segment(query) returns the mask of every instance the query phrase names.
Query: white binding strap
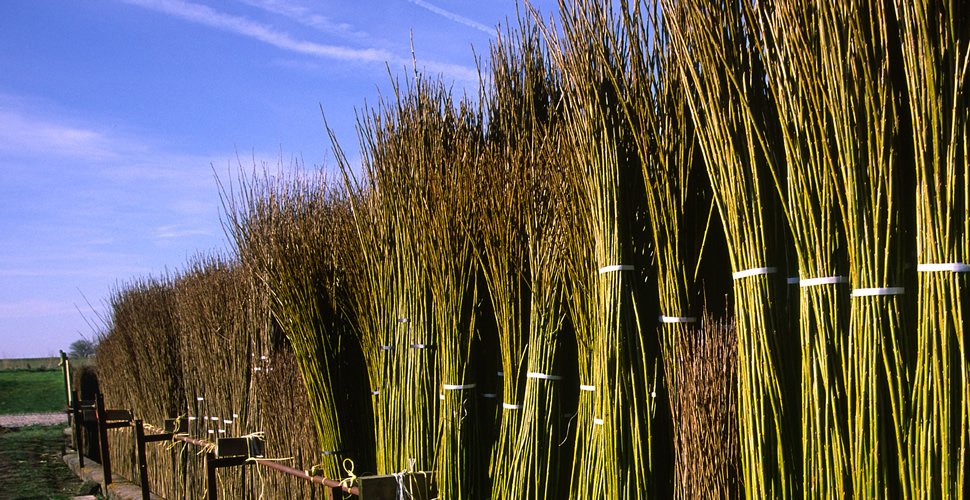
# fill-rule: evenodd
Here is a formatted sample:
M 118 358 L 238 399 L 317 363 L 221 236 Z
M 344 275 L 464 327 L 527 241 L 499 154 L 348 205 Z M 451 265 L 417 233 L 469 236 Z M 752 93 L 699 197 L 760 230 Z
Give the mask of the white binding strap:
M 497 397 L 497 394 L 495 393 L 484 393 L 483 392 L 482 397 L 490 399 L 492 399 Z
M 553 375 L 536 372 L 527 372 L 527 378 L 543 380 L 558 381 L 562 379 L 562 377 L 557 375 Z
M 380 391 L 378 390 L 374 390 L 376 391 L 372 391 L 371 394 L 372 396 L 376 396 L 380 394 Z
M 410 347 L 416 349 L 429 349 L 433 347 L 433 345 L 431 344 L 410 344 Z
M 926 263 L 924 264 L 918 264 L 917 269 L 918 272 L 950 272 L 963 273 L 970 272 L 970 264 L 962 263 Z
M 445 398 L 444 394 L 439 394 L 439 398 L 440 400 L 444 400 Z
M 380 348 L 381 351 L 389 351 L 394 349 L 394 346 L 392 345 L 381 345 Z
M 502 405 L 504 409 L 515 410 L 521 409 L 521 405 L 507 403 L 503 402 L 503 405 Z
M 449 384 L 443 384 L 443 390 L 461 390 L 474 389 L 476 386 L 475 382 L 470 384 L 457 385 Z
M 498 377 L 504 377 L 504 372 L 500 371 L 498 371 L 497 374 Z
M 790 285 L 796 285 L 800 283 L 800 279 L 797 275 L 793 277 L 789 277 L 786 279 L 786 283 Z
M 804 279 L 800 281 L 800 287 L 805 288 L 815 286 L 831 284 L 837 284 L 848 283 L 848 278 L 844 276 L 833 276 L 829 277 L 824 277 Z
M 665 324 L 688 323 L 693 323 L 697 321 L 697 317 L 681 317 L 661 315 L 660 314 L 659 319 L 660 323 Z
M 595 392 L 595 386 L 593 385 L 580 385 L 579 387 L 580 391 Z
M 744 279 L 743 278 L 756 276 L 760 275 L 769 274 L 777 272 L 777 267 L 760 267 L 758 268 L 754 268 L 732 273 L 732 276 L 734 280 Z
M 905 293 L 905 288 L 901 287 L 886 287 L 884 288 L 857 288 L 852 290 L 851 297 L 880 296 L 901 295 Z
M 229 420 L 223 419 L 223 423 L 226 424 L 233 424 L 233 420 Z
M 202 397 L 198 397 L 197 395 L 196 400 L 198 401 L 202 401 L 205 399 Z
M 600 274 L 604 274 L 612 272 L 625 271 L 631 271 L 636 268 L 632 265 L 624 265 L 619 264 L 615 265 L 610 265 L 599 268 L 598 273 Z
M 593 420 L 594 425 L 600 425 L 600 426 L 604 425 L 604 420 L 601 418 L 594 418 L 594 422 Z

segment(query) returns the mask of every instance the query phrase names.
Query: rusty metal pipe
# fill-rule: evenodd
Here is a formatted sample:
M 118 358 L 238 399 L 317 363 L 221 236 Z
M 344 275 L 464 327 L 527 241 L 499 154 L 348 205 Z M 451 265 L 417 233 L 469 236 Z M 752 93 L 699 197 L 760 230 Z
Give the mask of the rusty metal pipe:
M 359 489 L 356 487 L 348 487 L 335 480 L 324 478 L 320 476 L 313 476 L 309 475 L 304 471 L 283 465 L 274 461 L 266 460 L 256 458 L 252 460 L 259 465 L 265 466 L 291 476 L 316 483 L 331 488 L 341 488 L 344 492 L 359 496 Z

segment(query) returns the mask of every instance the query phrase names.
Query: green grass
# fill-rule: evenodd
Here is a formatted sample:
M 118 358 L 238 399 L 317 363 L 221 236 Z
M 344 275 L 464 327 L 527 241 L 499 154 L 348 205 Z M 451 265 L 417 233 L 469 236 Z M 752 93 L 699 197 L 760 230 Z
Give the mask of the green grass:
M 11 414 L 43 412 L 52 412 L 62 410 L 66 405 L 62 371 L 58 370 L 30 371 L 23 370 L 14 371 L 0 371 L 0 415 Z
M 7 499 L 70 499 L 82 483 L 72 472 L 62 460 L 64 445 L 63 426 L 30 426 L 11 431 L 0 431 L 0 497 Z

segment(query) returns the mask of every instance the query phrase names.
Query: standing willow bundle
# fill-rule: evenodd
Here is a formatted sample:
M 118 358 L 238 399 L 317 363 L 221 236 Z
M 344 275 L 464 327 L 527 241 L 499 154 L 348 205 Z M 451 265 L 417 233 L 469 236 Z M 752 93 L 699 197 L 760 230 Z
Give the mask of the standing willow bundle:
M 802 492 L 806 498 L 842 498 L 849 495 L 849 441 L 845 375 L 849 363 L 847 342 L 849 302 L 844 230 L 839 222 L 837 194 L 839 187 L 835 177 L 835 156 L 830 139 L 832 120 L 825 107 L 825 90 L 818 76 L 822 71 L 823 40 L 818 31 L 819 15 L 814 3 L 801 0 L 778 0 L 758 18 L 762 52 L 779 117 L 787 171 L 786 186 L 778 186 L 787 201 L 786 211 L 798 260 L 800 299 L 799 331 L 801 336 Z
M 537 28 L 528 18 L 519 18 L 518 25 L 491 47 L 493 93 L 489 102 L 488 148 L 480 184 L 483 188 L 480 226 L 482 241 L 481 261 L 495 312 L 503 378 L 501 422 L 492 460 L 493 498 L 558 498 L 561 491 L 562 446 L 561 373 L 564 366 L 558 356 L 565 313 L 561 295 L 565 270 L 562 263 L 563 239 L 561 188 L 562 173 L 555 171 L 560 138 L 555 137 L 558 95 Z
M 176 287 L 176 300 L 183 365 L 182 371 L 187 401 L 188 432 L 192 437 L 214 443 L 220 438 L 241 436 L 257 430 L 258 421 L 255 409 L 255 392 L 251 390 L 252 371 L 259 361 L 253 357 L 259 350 L 257 331 L 262 324 L 254 313 L 253 298 L 246 271 L 220 257 L 198 257 L 178 280 Z M 205 490 L 203 457 L 193 448 L 184 448 L 184 453 L 189 462 L 185 494 L 189 497 L 202 497 Z M 217 476 L 218 486 L 223 495 L 242 499 L 249 481 L 246 469 L 222 469 Z
M 913 431 L 911 473 L 913 498 L 963 498 L 970 495 L 970 380 L 970 350 L 968 332 L 970 309 L 967 274 L 970 270 L 970 204 L 967 197 L 970 136 L 970 25 L 967 21 L 970 11 L 966 3 L 935 0 L 895 1 L 913 128 L 917 200 L 916 243 L 919 277 L 919 317 L 913 386 Z
M 819 77 L 825 90 L 826 112 L 831 116 L 840 209 L 846 233 L 852 291 L 846 388 L 849 423 L 849 456 L 852 495 L 860 498 L 907 497 L 909 492 L 907 435 L 910 422 L 909 404 L 910 378 L 905 362 L 908 354 L 903 319 L 902 259 L 904 250 L 900 227 L 903 201 L 898 184 L 904 169 L 897 152 L 900 119 L 890 62 L 894 33 L 889 29 L 892 13 L 884 2 L 850 1 L 822 2 L 818 30 L 824 43 Z
M 115 292 L 110 302 L 112 310 L 110 327 L 99 343 L 95 361 L 99 369 L 99 383 L 108 407 L 129 407 L 137 417 L 153 423 L 161 423 L 164 419 L 185 413 L 185 400 L 181 368 L 183 361 L 178 347 L 179 343 L 176 309 L 176 282 L 170 277 L 139 279 L 127 284 Z M 182 464 L 175 454 L 165 448 L 153 447 L 149 449 L 150 476 L 152 480 L 151 490 L 170 497 L 181 497 L 179 482 Z M 130 451 L 135 448 L 131 432 L 111 432 L 108 437 L 114 471 L 128 478 L 138 478 L 137 466 Z
M 392 284 L 400 282 L 399 268 L 391 264 L 395 255 L 391 220 L 393 216 L 384 190 L 362 188 L 354 183 L 350 175 L 351 168 L 332 131 L 328 129 L 334 151 L 349 187 L 349 217 L 341 226 L 345 229 L 337 234 L 338 244 L 346 270 L 347 310 L 360 344 L 367 369 L 374 423 L 376 469 L 378 474 L 391 474 L 403 468 L 399 458 L 399 444 L 403 438 L 400 425 L 392 406 L 399 396 L 396 381 L 397 366 L 394 354 L 397 344 L 395 335 L 399 321 L 390 302 Z
M 456 108 L 448 91 L 443 84 L 416 75 L 414 84 L 403 93 L 398 92 L 397 111 L 393 141 L 397 143 L 400 161 L 419 184 L 414 187 L 420 209 L 411 212 L 415 243 L 420 248 L 427 279 L 428 321 L 431 335 L 426 339 L 413 339 L 408 353 L 420 363 L 415 367 L 429 366 L 424 359 L 437 355 L 439 404 L 438 443 L 434 469 L 438 493 L 443 498 L 476 498 L 482 495 L 484 471 L 479 462 L 476 383 L 472 379 L 471 350 L 476 317 L 478 264 L 475 254 L 475 238 L 470 226 L 473 214 L 474 177 L 481 146 L 481 114 L 463 102 Z M 435 378 L 425 371 L 409 370 L 406 374 L 422 385 Z M 400 416 L 409 420 L 414 414 Z
M 621 80 L 624 61 L 607 53 L 604 37 L 615 36 L 619 29 L 611 8 L 591 1 L 560 3 L 561 36 L 550 27 L 547 32 L 553 57 L 561 69 L 566 108 L 565 119 L 569 148 L 576 156 L 568 165 L 574 168 L 566 177 L 581 203 L 589 206 L 591 210 L 575 212 L 587 217 L 579 222 L 588 228 L 594 259 L 578 271 L 596 280 L 581 286 L 591 293 L 591 373 L 595 413 L 587 442 L 576 446 L 584 451 L 575 458 L 588 462 L 574 466 L 575 473 L 588 480 L 587 489 L 599 498 L 639 498 L 651 495 L 654 488 L 651 453 L 653 404 L 648 386 L 655 382 L 654 358 L 646 355 L 638 317 L 637 276 L 633 263 L 638 245 L 642 243 L 641 231 L 637 229 L 635 217 L 642 208 L 641 173 L 620 101 L 624 97 L 612 83 Z M 580 487 L 575 474 L 573 488 Z M 573 306 L 573 313 L 584 311 Z
M 670 355 L 674 358 L 677 368 L 672 381 L 679 390 L 671 396 L 671 407 L 675 420 L 681 424 L 677 434 L 679 445 L 689 451 L 688 469 L 676 476 L 675 495 L 682 498 L 699 498 L 722 499 L 739 497 L 740 473 L 738 465 L 737 372 L 737 338 L 732 322 L 717 320 L 705 312 L 702 325 L 680 337 L 670 348 Z
M 670 33 L 698 137 L 726 236 L 734 283 L 734 308 L 738 334 L 740 442 L 745 494 L 750 498 L 798 496 L 795 480 L 799 441 L 795 436 L 798 419 L 798 394 L 794 370 L 797 365 L 797 343 L 784 340 L 783 295 L 777 288 L 776 267 L 784 255 L 782 234 L 775 225 L 770 177 L 780 173 L 766 145 L 766 131 L 775 125 L 764 74 L 750 26 L 751 14 L 741 2 L 718 2 L 713 5 L 704 0 L 663 0 L 664 22 Z
M 357 429 L 370 429 L 370 419 L 366 404 L 361 402 L 364 392 L 362 385 L 366 382 L 356 343 L 345 318 L 341 315 L 343 290 L 339 285 L 342 275 L 334 233 L 336 194 L 330 190 L 323 179 L 296 177 L 242 181 L 238 201 L 228 200 L 229 230 L 236 242 L 241 259 L 251 271 L 255 282 L 266 287 L 271 298 L 271 309 L 275 323 L 290 341 L 305 383 L 320 447 L 320 462 L 312 471 L 333 479 L 344 475 L 343 458 L 352 458 L 362 470 L 373 470 L 371 448 L 368 432 L 353 432 Z
M 677 375 L 678 365 L 677 345 L 681 338 L 697 336 L 699 286 L 696 282 L 703 244 L 706 238 L 707 217 L 713 207 L 697 152 L 697 144 L 669 33 L 663 24 L 659 0 L 636 1 L 632 7 L 622 1 L 622 30 L 617 39 L 610 41 L 611 57 L 629 59 L 623 81 L 615 82 L 617 92 L 624 92 L 624 112 L 631 128 L 644 179 L 647 215 L 654 251 L 660 304 L 659 335 L 669 399 L 678 401 L 677 388 L 684 378 Z M 699 431 L 688 426 L 702 425 L 703 419 L 688 414 L 693 409 L 684 405 L 673 416 L 675 496 L 693 499 L 707 490 L 684 489 L 692 476 L 703 475 L 706 450 L 696 447 L 687 438 Z

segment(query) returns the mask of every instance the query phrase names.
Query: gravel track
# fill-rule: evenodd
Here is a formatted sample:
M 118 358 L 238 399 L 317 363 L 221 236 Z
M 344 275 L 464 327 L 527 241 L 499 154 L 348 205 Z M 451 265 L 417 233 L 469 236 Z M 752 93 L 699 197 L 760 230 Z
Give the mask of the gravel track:
M 11 415 L 0 415 L 0 427 L 21 427 L 31 425 L 49 425 L 66 424 L 68 420 L 65 412 L 53 412 L 51 413 L 34 413 Z

